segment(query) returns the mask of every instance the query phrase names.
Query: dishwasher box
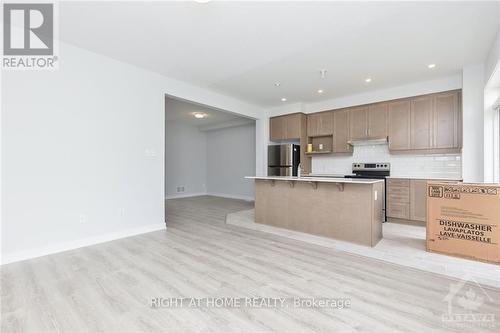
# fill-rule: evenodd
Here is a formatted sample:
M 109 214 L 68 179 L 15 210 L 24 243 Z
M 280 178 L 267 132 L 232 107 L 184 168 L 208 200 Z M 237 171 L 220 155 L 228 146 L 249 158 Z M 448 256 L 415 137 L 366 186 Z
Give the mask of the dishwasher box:
M 477 260 L 500 264 L 500 184 L 491 184 L 451 182 L 435 182 L 427 182 L 427 216 L 426 243 L 427 251 L 435 252 Z

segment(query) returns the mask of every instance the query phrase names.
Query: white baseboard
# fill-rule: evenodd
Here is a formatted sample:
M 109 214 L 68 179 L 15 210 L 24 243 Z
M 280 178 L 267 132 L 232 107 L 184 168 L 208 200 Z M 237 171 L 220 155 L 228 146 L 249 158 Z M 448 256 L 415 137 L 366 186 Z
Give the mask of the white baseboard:
M 207 193 L 205 192 L 200 192 L 198 193 L 194 193 L 176 194 L 168 195 L 164 198 L 167 199 L 174 199 L 191 197 L 207 195 Z
M 219 197 L 226 198 L 235 199 L 249 201 L 253 201 L 255 200 L 253 196 L 235 195 L 231 194 L 219 193 L 214 193 L 210 192 L 206 195 Z
M 90 237 L 74 241 L 55 244 L 40 248 L 27 250 L 9 254 L 2 254 L 1 261 L 1 265 L 25 260 L 43 256 L 80 248 L 101 243 L 128 237 L 159 230 L 166 230 L 166 225 L 164 223 L 149 225 L 111 233 Z

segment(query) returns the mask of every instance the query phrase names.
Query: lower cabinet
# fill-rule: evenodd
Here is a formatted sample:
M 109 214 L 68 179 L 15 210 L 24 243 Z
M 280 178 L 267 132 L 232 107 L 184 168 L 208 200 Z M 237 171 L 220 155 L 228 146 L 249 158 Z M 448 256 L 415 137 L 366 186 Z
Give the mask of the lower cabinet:
M 425 222 L 426 220 L 426 193 L 427 179 L 416 179 L 394 178 L 389 178 L 387 181 L 387 215 L 389 218 Z
M 387 181 L 387 192 L 386 196 L 387 204 L 387 216 L 393 218 L 409 220 L 409 179 L 396 179 L 388 178 Z
M 401 203 L 389 202 L 388 200 L 387 209 L 387 216 L 389 217 L 408 220 L 409 218 L 409 204 L 407 203 Z
M 410 205 L 409 220 L 421 221 L 426 222 L 426 198 L 427 180 L 411 179 L 410 182 L 409 193 Z

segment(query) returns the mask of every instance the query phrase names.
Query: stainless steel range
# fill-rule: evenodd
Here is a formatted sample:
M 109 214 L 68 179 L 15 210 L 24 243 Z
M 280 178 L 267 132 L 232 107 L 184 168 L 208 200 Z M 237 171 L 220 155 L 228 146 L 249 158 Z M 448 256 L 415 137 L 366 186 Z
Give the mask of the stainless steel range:
M 387 221 L 386 196 L 386 177 L 390 176 L 390 163 L 386 162 L 379 162 L 375 163 L 352 163 L 352 175 L 345 175 L 345 178 L 353 178 L 376 179 L 384 179 L 384 192 L 383 196 L 382 196 L 384 200 L 383 204 L 384 208 L 384 221 Z

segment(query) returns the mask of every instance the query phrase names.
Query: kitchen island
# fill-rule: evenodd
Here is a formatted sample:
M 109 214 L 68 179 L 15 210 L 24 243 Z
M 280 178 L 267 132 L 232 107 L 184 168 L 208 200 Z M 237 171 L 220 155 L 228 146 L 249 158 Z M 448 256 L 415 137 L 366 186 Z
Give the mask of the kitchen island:
M 375 246 L 382 237 L 383 209 L 384 181 L 373 179 L 356 179 L 317 177 L 261 176 L 250 176 L 244 178 L 255 179 L 255 222 L 272 226 L 338 239 L 368 246 Z

